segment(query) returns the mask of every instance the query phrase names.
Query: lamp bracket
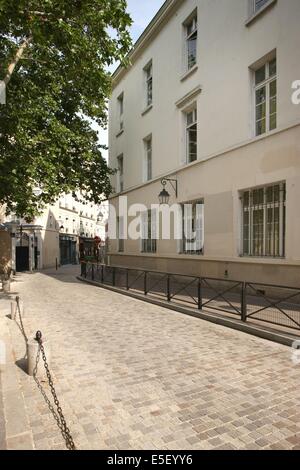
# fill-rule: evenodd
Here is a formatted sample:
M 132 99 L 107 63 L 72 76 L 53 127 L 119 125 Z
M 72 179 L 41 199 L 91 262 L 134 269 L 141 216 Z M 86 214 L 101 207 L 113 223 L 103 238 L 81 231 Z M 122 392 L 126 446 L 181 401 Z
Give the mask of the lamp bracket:
M 164 178 L 161 180 L 161 184 L 165 187 L 167 183 L 168 182 L 169 182 L 173 189 L 175 193 L 177 199 L 178 195 L 178 183 L 177 179 Z

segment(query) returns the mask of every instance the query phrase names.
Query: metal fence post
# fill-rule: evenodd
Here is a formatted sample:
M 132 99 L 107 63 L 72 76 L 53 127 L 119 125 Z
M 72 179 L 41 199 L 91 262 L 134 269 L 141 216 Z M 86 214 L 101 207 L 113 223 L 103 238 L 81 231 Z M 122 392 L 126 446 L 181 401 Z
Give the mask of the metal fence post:
M 200 277 L 198 280 L 198 309 L 201 310 L 202 310 L 202 280 Z
M 116 276 L 115 277 L 116 272 L 116 268 L 114 266 L 112 269 L 112 285 L 115 286 Z
M 85 278 L 87 278 L 87 263 L 84 263 L 85 268 L 84 271 Z
M 247 320 L 247 285 L 244 281 L 242 284 L 241 301 L 241 320 L 244 322 L 248 321 Z
M 95 278 L 94 268 L 94 264 L 92 262 L 92 278 L 93 282 Z
M 126 289 L 128 292 L 129 288 L 129 269 L 126 269 Z
M 101 268 L 101 282 L 103 285 L 104 281 L 104 266 L 102 263 Z
M 147 295 L 147 273 L 145 270 L 144 275 L 144 295 Z
M 169 302 L 171 301 L 170 286 L 170 276 L 168 273 L 167 278 L 167 301 Z

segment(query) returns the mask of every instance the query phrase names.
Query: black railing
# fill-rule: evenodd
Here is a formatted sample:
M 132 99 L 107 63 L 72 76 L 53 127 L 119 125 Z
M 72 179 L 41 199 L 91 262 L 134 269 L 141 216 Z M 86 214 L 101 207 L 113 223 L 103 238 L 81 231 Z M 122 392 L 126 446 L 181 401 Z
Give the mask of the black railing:
M 145 295 L 199 310 L 210 309 L 239 317 L 244 322 L 251 320 L 267 323 L 291 329 L 300 330 L 300 289 L 286 286 L 280 286 L 212 278 L 192 276 L 133 268 L 106 265 L 89 262 L 81 262 L 81 276 L 92 281 Z

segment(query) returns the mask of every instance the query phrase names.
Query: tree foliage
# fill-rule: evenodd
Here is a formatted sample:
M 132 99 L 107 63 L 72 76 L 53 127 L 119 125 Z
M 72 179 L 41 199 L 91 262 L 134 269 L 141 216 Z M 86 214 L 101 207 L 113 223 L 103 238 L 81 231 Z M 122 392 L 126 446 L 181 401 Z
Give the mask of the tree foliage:
M 19 215 L 34 216 L 43 203 L 53 203 L 62 192 L 82 191 L 88 194 L 91 201 L 100 202 L 102 195 L 108 196 L 111 190 L 109 177 L 110 171 L 101 153 L 103 147 L 99 144 L 97 134 L 92 128 L 91 119 L 101 126 L 106 126 L 107 102 L 111 88 L 111 77 L 106 68 L 118 59 L 123 63 L 131 44 L 128 28 L 132 22 L 126 10 L 126 0 L 0 0 L 0 79 L 6 82 L 6 105 L 0 105 L 0 202 Z M 43 189 L 41 194 L 36 194 L 35 187 Z

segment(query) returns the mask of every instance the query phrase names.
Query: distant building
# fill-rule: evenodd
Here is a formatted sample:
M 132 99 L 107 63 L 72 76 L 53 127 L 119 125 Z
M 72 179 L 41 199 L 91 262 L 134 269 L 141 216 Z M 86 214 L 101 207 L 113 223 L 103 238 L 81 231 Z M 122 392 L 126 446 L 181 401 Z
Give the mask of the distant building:
M 107 222 L 108 210 L 107 204 L 98 205 L 85 201 L 83 197 L 78 201 L 69 194 L 62 196 L 54 205 L 48 205 L 41 215 L 29 224 L 24 221 L 13 216 L 6 217 L 2 213 L 2 231 L 8 231 L 11 237 L 12 253 L 11 265 L 14 271 L 29 271 L 69 264 L 77 264 L 79 260 L 79 241 L 89 244 L 96 238 L 105 242 L 105 226 Z

